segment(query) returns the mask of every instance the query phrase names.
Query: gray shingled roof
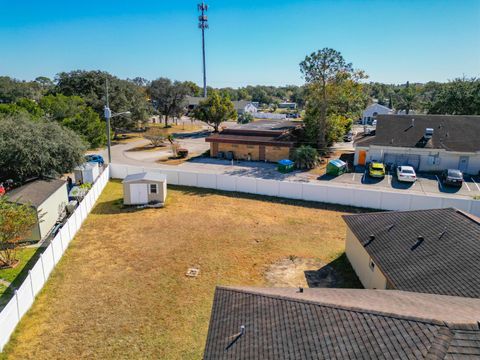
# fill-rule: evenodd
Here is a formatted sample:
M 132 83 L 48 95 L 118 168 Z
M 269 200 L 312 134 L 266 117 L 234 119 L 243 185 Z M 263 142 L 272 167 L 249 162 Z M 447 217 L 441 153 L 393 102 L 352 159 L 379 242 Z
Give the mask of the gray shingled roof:
M 480 331 L 477 323 L 480 318 L 480 300 L 393 291 L 336 289 L 306 289 L 300 294 L 294 289 L 277 289 L 231 288 L 217 287 L 215 295 L 204 357 L 206 359 L 415 359 L 428 358 L 439 359 L 478 358 L 480 354 Z M 418 318 L 419 310 L 414 311 L 417 317 L 404 316 L 409 307 L 413 312 L 417 304 L 431 302 L 438 310 L 435 318 L 447 313 L 451 316 L 458 308 L 462 313 L 461 320 L 454 325 L 436 319 Z M 384 312 L 371 309 L 368 305 L 373 303 L 378 295 Z M 243 335 L 239 336 L 242 324 L 245 328 Z M 397 309 L 402 309 L 401 314 L 396 314 Z M 344 298 L 350 299 L 345 303 Z
M 7 193 L 7 196 L 10 201 L 25 204 L 27 203 L 33 206 L 38 208 L 42 204 L 54 193 L 60 188 L 66 184 L 65 180 L 55 179 L 48 179 L 44 180 L 35 180 L 27 183 Z M 65 186 L 65 188 L 65 194 L 67 191 Z
M 145 180 L 145 181 L 164 182 L 168 179 L 167 178 L 165 174 L 163 174 L 155 172 L 142 172 L 144 173 L 139 173 L 133 174 L 126 176 L 122 182 L 122 183 L 126 183 Z
M 417 292 L 460 296 L 480 298 L 480 223 L 475 218 L 455 209 L 442 209 L 423 210 L 413 211 L 400 211 L 369 213 L 343 216 L 344 220 L 379 268 L 396 289 Z M 414 246 L 419 236 L 425 238 L 418 246 Z M 370 235 L 374 235 L 374 240 L 370 241 Z
M 377 115 L 376 136 L 370 141 L 363 145 L 372 145 L 416 148 L 414 147 L 424 148 L 443 149 L 449 151 L 472 152 L 480 151 L 480 116 L 454 115 Z M 432 139 L 427 141 L 423 138 L 426 128 L 431 128 L 434 130 Z

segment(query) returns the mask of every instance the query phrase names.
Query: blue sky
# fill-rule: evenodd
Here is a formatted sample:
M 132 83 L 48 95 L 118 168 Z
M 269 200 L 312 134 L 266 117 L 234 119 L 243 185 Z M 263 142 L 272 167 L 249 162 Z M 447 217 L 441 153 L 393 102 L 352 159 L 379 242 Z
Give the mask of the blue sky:
M 378 1 L 360 0 L 274 1 L 258 0 L 209 0 L 209 28 L 206 33 L 207 49 L 207 73 L 209 85 L 217 87 L 236 87 L 252 84 L 282 85 L 303 83 L 298 64 L 308 53 L 324 47 L 331 47 L 341 51 L 345 58 L 357 68 L 365 70 L 372 81 L 399 83 L 430 80 L 445 81 L 456 77 L 480 75 L 480 0 L 390 0 Z M 173 1 L 158 0 L 130 1 L 125 0 L 39 1 L 22 1 L 0 0 L 0 74 L 28 80 L 40 75 L 52 77 L 58 72 L 76 69 L 99 69 L 108 71 L 122 78 L 140 76 L 151 79 L 162 76 L 201 83 L 201 36 L 197 24 L 196 1 L 185 0 Z

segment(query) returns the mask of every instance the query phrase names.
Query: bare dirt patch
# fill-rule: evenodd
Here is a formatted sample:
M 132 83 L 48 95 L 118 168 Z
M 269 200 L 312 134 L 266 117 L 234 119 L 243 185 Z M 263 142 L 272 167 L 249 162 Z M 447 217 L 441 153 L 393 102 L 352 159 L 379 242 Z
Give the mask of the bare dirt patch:
M 277 287 L 336 287 L 343 282 L 342 276 L 332 266 L 327 264 L 319 259 L 313 258 L 303 258 L 294 256 L 290 256 L 282 259 L 268 266 L 265 272 L 265 278 L 268 286 Z

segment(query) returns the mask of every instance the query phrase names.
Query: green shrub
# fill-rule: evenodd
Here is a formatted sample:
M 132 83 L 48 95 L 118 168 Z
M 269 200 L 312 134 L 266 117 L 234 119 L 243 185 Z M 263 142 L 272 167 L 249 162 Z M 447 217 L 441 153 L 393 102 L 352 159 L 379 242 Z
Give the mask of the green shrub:
M 319 157 L 318 153 L 316 149 L 310 146 L 304 146 L 304 145 L 294 150 L 293 157 L 293 161 L 295 162 L 295 166 L 299 169 L 310 169 L 314 168 L 318 165 L 319 161 Z

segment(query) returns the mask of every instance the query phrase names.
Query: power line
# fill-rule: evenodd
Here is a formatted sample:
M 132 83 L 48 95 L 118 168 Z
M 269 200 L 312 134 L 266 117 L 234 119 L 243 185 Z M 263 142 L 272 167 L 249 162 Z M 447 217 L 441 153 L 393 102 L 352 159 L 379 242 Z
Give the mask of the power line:
M 205 49 L 205 29 L 209 29 L 208 22 L 208 18 L 205 14 L 208 9 L 208 5 L 203 2 L 202 3 L 197 5 L 198 9 L 201 13 L 199 17 L 199 22 L 198 26 L 202 31 L 202 43 L 203 65 L 203 96 L 207 98 L 207 91 L 206 72 Z

